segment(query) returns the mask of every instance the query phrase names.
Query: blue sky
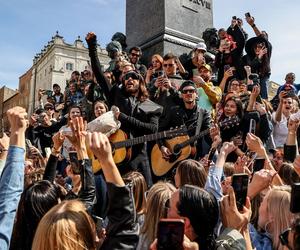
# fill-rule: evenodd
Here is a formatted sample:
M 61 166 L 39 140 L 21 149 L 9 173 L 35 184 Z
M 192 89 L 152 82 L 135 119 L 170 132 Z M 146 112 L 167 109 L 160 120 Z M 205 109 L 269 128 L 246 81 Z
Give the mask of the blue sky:
M 33 58 L 48 42 L 58 29 L 66 42 L 72 44 L 79 34 L 83 38 L 88 31 L 95 31 L 102 47 L 108 43 L 112 35 L 117 31 L 125 32 L 125 0 L 54 0 L 50 1 L 42 0 L 0 0 L 0 88 L 4 85 L 16 89 L 18 85 L 18 78 L 30 68 Z M 257 26 L 269 33 L 269 39 L 273 46 L 273 51 L 271 63 L 272 69 L 271 80 L 281 83 L 286 73 L 292 71 L 300 75 L 300 62 L 299 29 L 300 23 L 299 19 L 300 1 L 295 0 L 285 1 L 277 0 L 269 1 L 213 0 L 214 25 L 217 29 L 223 27 L 228 27 L 232 16 L 244 17 L 244 12 L 250 12 L 256 19 Z M 255 35 L 249 25 L 245 24 L 244 26 L 250 37 Z

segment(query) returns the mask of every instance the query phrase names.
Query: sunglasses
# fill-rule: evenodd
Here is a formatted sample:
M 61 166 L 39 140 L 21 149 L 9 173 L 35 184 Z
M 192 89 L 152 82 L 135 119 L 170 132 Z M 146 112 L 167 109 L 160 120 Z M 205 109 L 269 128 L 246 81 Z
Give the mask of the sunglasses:
M 132 78 L 134 80 L 139 80 L 140 78 L 140 77 L 137 73 L 133 72 L 129 72 L 124 75 L 124 80 L 129 80 L 129 78 Z
M 163 64 L 163 67 L 172 67 L 176 64 Z
M 134 57 L 140 57 L 140 54 L 132 53 L 131 52 L 131 56 Z
M 289 233 L 291 230 L 291 228 L 288 228 L 282 232 L 279 236 L 281 244 L 288 247 L 288 237 Z
M 45 110 L 54 110 L 54 108 L 52 107 L 49 107 L 45 108 Z
M 189 89 L 185 90 L 182 90 L 181 93 L 183 94 L 187 94 L 191 93 L 192 94 L 196 92 L 196 90 L 194 89 Z

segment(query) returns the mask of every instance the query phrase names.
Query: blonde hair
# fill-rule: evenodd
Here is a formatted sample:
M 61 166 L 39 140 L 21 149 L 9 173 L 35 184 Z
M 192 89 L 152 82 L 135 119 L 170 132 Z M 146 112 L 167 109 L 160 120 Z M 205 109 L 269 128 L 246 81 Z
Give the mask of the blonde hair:
M 289 227 L 294 216 L 290 211 L 291 190 L 290 186 L 275 186 L 268 192 L 267 197 L 267 209 L 269 216 L 271 215 L 273 219 L 273 226 L 272 235 L 273 249 L 285 249 L 280 243 L 279 235 L 282 231 Z
M 161 218 L 165 218 L 167 215 L 167 208 L 169 200 L 176 189 L 171 183 L 165 182 L 158 182 L 151 187 L 149 191 L 147 196 L 146 207 L 146 212 L 145 217 L 144 224 L 141 230 L 141 233 L 145 234 L 145 238 L 146 238 L 148 242 L 152 242 L 156 237 L 157 231 L 157 227 L 158 223 Z
M 133 192 L 135 204 L 135 206 L 137 214 L 140 214 L 145 212 L 146 206 L 145 192 L 147 191 L 147 185 L 143 175 L 140 173 L 136 171 L 132 171 L 125 175 L 123 178 L 126 183 L 132 183 L 133 188 Z
M 46 250 L 69 249 L 79 250 L 92 249 L 96 249 L 95 238 L 96 235 L 95 226 L 91 218 L 87 213 L 84 205 L 81 201 L 74 200 L 64 201 L 50 209 L 41 220 L 36 231 L 32 246 L 32 250 Z

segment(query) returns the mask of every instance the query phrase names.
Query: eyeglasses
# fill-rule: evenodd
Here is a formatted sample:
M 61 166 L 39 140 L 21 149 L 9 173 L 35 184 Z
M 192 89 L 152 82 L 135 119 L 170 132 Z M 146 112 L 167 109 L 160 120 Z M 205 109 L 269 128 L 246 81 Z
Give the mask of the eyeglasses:
M 176 64 L 163 64 L 163 67 L 172 67 Z
M 196 92 L 196 90 L 194 89 L 189 89 L 185 90 L 182 90 L 181 93 L 184 94 L 190 94 L 188 93 L 192 94 Z
M 292 229 L 290 228 L 288 228 L 282 232 L 279 236 L 281 244 L 288 247 L 289 249 L 288 244 L 288 237 L 289 233 Z
M 131 52 L 131 56 L 134 57 L 140 57 L 140 54 L 132 53 Z
M 134 80 L 139 80 L 140 78 L 140 76 L 135 72 L 132 71 L 127 73 L 124 75 L 124 80 L 129 80 L 127 79 L 132 78 Z

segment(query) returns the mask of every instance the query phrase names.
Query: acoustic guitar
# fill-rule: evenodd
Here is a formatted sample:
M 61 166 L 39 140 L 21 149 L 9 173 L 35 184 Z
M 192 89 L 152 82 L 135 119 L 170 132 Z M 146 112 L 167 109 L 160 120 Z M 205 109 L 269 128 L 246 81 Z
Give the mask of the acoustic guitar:
M 179 136 L 187 133 L 187 129 L 185 127 L 182 127 L 160 132 L 159 132 L 138 137 L 130 139 L 127 139 L 127 135 L 123 130 L 119 129 L 113 134 L 109 137 L 111 144 L 113 155 L 114 162 L 118 165 L 122 163 L 128 162 L 131 158 L 131 147 L 135 145 L 142 144 L 146 142 L 153 141 L 164 138 L 170 138 Z M 94 173 L 98 172 L 101 168 L 101 159 L 97 159 L 89 147 L 87 147 L 88 155 L 92 162 L 92 167 Z
M 162 156 L 159 145 L 157 144 L 154 146 L 151 152 L 151 164 L 153 172 L 157 176 L 163 176 L 178 162 L 186 159 L 190 156 L 195 155 L 196 151 L 195 147 L 193 147 L 190 145 L 200 138 L 209 133 L 210 129 L 210 128 L 200 132 L 199 134 L 192 137 L 191 138 L 187 135 L 178 136 L 178 137 L 166 140 L 165 146 L 169 148 L 172 153 L 169 160 L 165 160 Z M 221 127 L 225 127 L 230 128 L 230 127 L 238 125 L 240 120 L 237 116 L 232 118 L 227 118 L 218 124 L 220 128 Z

